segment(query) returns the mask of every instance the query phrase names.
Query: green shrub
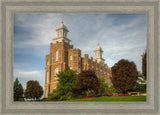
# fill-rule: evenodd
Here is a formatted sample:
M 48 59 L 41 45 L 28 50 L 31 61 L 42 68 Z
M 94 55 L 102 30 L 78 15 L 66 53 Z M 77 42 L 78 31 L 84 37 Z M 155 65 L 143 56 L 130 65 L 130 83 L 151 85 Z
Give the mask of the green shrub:
M 112 86 L 110 88 L 109 86 L 108 92 L 110 93 L 114 93 L 118 91 Z
M 19 98 L 18 101 L 25 101 L 24 98 Z
M 58 81 L 59 81 L 57 85 L 57 88 L 54 90 L 53 91 L 51 95 L 50 93 L 48 100 L 52 100 L 57 101 L 67 100 L 73 98 L 73 96 L 72 91 L 75 86 L 75 84 L 77 77 L 76 71 L 71 70 L 68 68 L 64 71 L 62 71 L 58 74 L 57 75 L 58 79 L 59 77 Z

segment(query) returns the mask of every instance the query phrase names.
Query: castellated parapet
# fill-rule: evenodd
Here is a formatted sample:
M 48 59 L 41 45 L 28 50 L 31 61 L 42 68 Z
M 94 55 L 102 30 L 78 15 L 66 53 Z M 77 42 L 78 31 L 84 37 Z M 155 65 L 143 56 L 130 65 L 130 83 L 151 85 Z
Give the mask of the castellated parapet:
M 58 29 L 56 29 L 57 33 L 57 38 L 54 39 L 54 43 L 50 43 L 50 54 L 46 55 L 46 59 L 45 76 L 45 82 L 44 97 L 48 97 L 49 94 L 52 93 L 53 89 L 56 89 L 58 81 L 58 79 L 56 76 L 57 73 L 61 71 L 63 71 L 68 67 L 73 70 L 76 70 L 78 74 L 79 73 L 83 70 L 85 70 L 94 69 L 96 73 L 97 77 L 102 76 L 106 79 L 104 80 L 109 83 L 110 86 L 111 84 L 111 69 L 108 65 L 104 63 L 104 59 L 102 57 L 102 48 L 98 45 L 94 51 L 96 56 L 95 58 L 91 57 L 89 59 L 89 55 L 88 54 L 84 54 L 84 56 L 81 55 L 81 50 L 73 47 L 72 43 L 70 46 L 70 41 L 72 41 L 67 38 L 67 33 L 69 32 L 66 26 L 62 23 L 59 27 L 58 25 Z

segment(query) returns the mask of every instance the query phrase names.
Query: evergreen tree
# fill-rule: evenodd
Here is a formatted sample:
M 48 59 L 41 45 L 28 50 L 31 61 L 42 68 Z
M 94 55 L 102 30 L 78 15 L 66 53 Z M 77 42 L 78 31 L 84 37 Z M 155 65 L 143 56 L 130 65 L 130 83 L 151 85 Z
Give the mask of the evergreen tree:
M 23 98 L 23 95 L 24 91 L 22 86 L 20 82 L 19 84 L 19 81 L 17 77 L 16 80 L 14 82 L 14 101 L 17 101 L 21 98 Z
M 142 73 L 145 79 L 146 79 L 146 75 L 147 67 L 147 59 L 146 55 L 147 57 L 146 51 L 142 56 Z

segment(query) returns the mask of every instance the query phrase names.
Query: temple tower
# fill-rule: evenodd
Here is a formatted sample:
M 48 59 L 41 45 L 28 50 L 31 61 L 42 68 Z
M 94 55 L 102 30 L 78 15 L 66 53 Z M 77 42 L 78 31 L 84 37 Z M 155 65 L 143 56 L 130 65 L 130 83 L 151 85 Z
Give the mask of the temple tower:
M 102 57 L 103 50 L 102 49 L 99 45 L 99 42 L 97 46 L 94 50 L 95 54 L 95 60 L 97 60 L 97 62 L 101 62 L 99 61 L 104 62 L 105 61 Z

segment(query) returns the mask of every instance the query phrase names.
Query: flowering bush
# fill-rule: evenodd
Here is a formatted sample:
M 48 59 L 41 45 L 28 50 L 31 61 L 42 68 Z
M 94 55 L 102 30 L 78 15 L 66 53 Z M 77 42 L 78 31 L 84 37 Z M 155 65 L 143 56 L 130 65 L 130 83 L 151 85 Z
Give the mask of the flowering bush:
M 119 96 L 132 96 L 129 94 L 119 94 Z
M 113 94 L 109 94 L 109 96 L 113 96 Z
M 95 97 L 95 95 L 92 95 L 88 96 L 82 96 L 80 97 L 81 99 L 86 98 L 90 98 Z
M 109 96 L 109 93 L 104 93 L 103 96 Z
M 118 96 L 118 93 L 113 93 L 113 96 Z

